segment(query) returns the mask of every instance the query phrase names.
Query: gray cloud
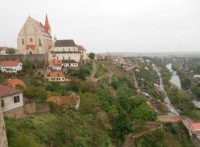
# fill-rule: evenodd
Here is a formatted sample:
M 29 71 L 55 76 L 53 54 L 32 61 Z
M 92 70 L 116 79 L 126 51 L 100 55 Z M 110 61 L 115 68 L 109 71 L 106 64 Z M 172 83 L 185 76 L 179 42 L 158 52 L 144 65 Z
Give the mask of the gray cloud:
M 52 30 L 52 36 L 56 35 L 58 39 L 69 39 L 73 38 L 77 44 L 81 44 L 86 47 L 88 51 L 100 52 L 113 51 L 141 52 L 184 51 L 200 51 L 200 47 L 199 43 L 200 37 L 200 9 L 200 4 L 199 0 L 169 0 L 165 1 L 159 0 L 84 0 L 74 0 L 72 1 L 66 0 L 2 0 L 0 7 L 0 46 L 6 45 L 17 47 L 17 36 L 21 28 L 29 14 L 34 18 L 43 23 L 47 12 Z

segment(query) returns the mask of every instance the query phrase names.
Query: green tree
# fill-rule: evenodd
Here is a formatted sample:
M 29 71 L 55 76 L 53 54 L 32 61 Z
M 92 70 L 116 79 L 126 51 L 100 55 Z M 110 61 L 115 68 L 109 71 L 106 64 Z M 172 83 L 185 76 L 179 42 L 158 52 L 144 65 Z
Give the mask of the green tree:
M 6 54 L 15 54 L 15 52 L 16 52 L 14 48 L 9 48 L 6 50 Z
M 133 131 L 131 124 L 127 116 L 125 111 L 121 110 L 119 113 L 119 115 L 117 119 L 113 124 L 113 130 L 112 128 L 113 134 L 114 134 L 122 141 L 124 141 L 124 136 L 129 133 Z
M 33 65 L 30 61 L 26 60 L 27 61 L 23 62 L 23 69 L 24 71 L 28 71 L 33 69 Z
M 91 52 L 90 54 L 89 52 L 89 57 L 90 59 L 94 59 L 95 55 L 95 53 Z

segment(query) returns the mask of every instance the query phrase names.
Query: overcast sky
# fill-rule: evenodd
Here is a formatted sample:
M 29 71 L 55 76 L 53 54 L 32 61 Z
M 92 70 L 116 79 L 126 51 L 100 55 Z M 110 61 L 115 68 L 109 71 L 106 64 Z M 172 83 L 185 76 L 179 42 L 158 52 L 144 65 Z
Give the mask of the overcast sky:
M 17 47 L 17 37 L 19 32 L 29 15 L 44 24 L 46 12 L 48 16 L 52 31 L 52 36 L 56 35 L 57 39 L 74 39 L 75 43 L 83 45 L 88 51 L 99 52 L 155 52 L 178 51 L 200 51 L 200 0 L 0 0 L 0 46 L 10 46 Z

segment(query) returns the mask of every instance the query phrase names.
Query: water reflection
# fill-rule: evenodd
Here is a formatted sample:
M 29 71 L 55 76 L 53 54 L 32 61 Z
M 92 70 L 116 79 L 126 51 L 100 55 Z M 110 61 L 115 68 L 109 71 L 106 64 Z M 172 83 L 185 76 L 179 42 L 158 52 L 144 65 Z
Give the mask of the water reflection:
M 171 76 L 170 82 L 177 86 L 180 90 L 181 89 L 181 85 L 179 76 L 177 75 L 176 70 L 175 72 L 172 68 L 172 64 L 170 63 L 171 64 L 167 64 L 166 66 L 171 73 L 172 73 L 172 78 Z M 193 100 L 193 102 L 196 107 L 200 108 L 200 98 L 195 99 L 197 100 Z

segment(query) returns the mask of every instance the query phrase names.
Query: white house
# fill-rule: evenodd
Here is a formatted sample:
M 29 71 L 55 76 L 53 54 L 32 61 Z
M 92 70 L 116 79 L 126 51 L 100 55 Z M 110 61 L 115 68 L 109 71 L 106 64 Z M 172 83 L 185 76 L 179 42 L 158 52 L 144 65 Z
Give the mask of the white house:
M 23 91 L 18 89 L 16 89 L 12 87 L 5 86 L 0 84 L 0 97 L 1 105 L 3 112 L 7 112 L 12 110 L 14 113 L 14 111 L 17 112 L 16 108 L 21 108 L 23 111 Z
M 77 67 L 78 66 L 78 62 L 77 62 L 74 60 L 63 60 L 62 63 L 63 61 L 63 66 L 66 67 Z
M 15 73 L 22 70 L 22 63 L 18 61 L 1 61 L 0 64 L 0 71 L 2 72 L 11 73 Z
M 0 55 L 7 55 L 7 52 L 6 54 L 7 47 L 0 47 Z
M 63 64 L 61 60 L 58 60 L 54 59 L 50 61 L 49 62 L 49 67 L 53 70 L 57 71 L 61 71 L 63 66 Z

